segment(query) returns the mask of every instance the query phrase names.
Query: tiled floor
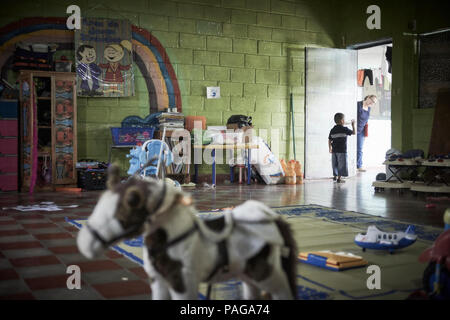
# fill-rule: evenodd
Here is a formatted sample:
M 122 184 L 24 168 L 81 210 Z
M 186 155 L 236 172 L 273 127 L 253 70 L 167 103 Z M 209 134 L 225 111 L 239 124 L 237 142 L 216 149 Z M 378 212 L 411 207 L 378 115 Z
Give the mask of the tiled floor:
M 149 299 L 150 290 L 144 271 L 141 267 L 113 251 L 109 251 L 102 257 L 94 261 L 89 261 L 78 252 L 75 239 L 78 230 L 64 221 L 66 216 L 71 219 L 85 218 L 90 214 L 100 193 L 96 192 L 85 192 L 77 194 L 57 193 L 37 193 L 33 195 L 14 193 L 0 193 L 0 236 L 0 299 Z M 216 189 L 202 188 L 187 190 L 192 193 L 199 210 L 218 209 L 241 203 L 248 199 L 260 200 L 271 206 L 278 206 L 302 204 L 315 204 L 392 218 L 415 223 L 426 224 L 443 227 L 442 216 L 449 201 L 436 202 L 436 207 L 430 210 L 425 207 L 427 203 L 425 196 L 414 197 L 407 193 L 400 195 L 394 191 L 374 194 L 371 184 L 377 172 L 371 171 L 348 180 L 344 185 L 337 185 L 330 180 L 309 181 L 302 185 L 292 186 L 236 185 L 219 185 Z M 42 201 L 53 201 L 59 205 L 76 204 L 80 207 L 51 212 L 21 212 L 5 208 L 20 205 L 36 204 Z M 82 290 L 68 290 L 66 284 L 69 275 L 66 271 L 68 266 L 75 264 L 81 267 L 82 273 Z

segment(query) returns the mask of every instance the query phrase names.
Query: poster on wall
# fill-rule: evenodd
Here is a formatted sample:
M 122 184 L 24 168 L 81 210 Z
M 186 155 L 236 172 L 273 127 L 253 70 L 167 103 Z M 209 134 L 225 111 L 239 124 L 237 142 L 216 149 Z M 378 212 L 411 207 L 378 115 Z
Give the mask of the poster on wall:
M 81 29 L 75 32 L 75 50 L 77 81 L 77 95 L 88 97 L 123 97 L 134 96 L 134 82 L 131 25 L 128 20 L 122 20 L 95 18 L 82 18 Z

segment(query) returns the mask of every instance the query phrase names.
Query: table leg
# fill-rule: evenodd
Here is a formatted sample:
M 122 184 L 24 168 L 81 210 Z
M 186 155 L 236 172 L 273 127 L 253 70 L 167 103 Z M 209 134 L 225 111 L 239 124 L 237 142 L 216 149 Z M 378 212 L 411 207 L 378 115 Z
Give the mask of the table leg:
M 252 150 L 248 149 L 248 157 L 247 155 L 248 166 L 247 183 L 249 186 L 251 183 L 251 151 Z
M 198 166 L 199 166 L 198 164 L 194 164 L 195 171 L 194 174 L 194 180 L 197 185 L 198 183 Z
M 401 172 L 401 168 L 400 168 L 394 172 L 391 168 L 391 166 L 388 166 L 389 171 L 392 173 L 392 176 L 388 179 L 385 181 L 388 182 L 394 177 L 397 178 L 400 183 L 403 183 L 403 180 L 397 176 L 398 175 L 396 174 Z
M 430 167 L 430 171 L 431 170 L 433 174 L 433 178 L 432 179 L 427 185 L 428 186 L 432 185 L 435 182 L 439 183 L 440 182 L 441 182 L 447 186 L 449 186 L 446 180 L 445 179 L 445 169 L 434 167 Z
M 112 150 L 112 145 L 110 145 L 109 152 L 108 160 L 108 164 L 111 164 Z
M 212 149 L 212 161 L 213 159 L 212 168 L 212 183 L 215 187 L 216 183 L 216 168 L 215 153 L 215 149 Z

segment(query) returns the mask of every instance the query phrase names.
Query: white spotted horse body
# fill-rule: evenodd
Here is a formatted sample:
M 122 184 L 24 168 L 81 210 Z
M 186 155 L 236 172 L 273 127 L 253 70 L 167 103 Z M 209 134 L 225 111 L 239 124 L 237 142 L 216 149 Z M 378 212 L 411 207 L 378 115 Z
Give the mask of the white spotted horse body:
M 153 299 L 197 299 L 199 283 L 215 283 L 233 278 L 242 280 L 245 299 L 259 299 L 263 291 L 269 293 L 273 299 L 296 299 L 296 245 L 288 225 L 268 207 L 258 201 L 248 201 L 217 218 L 209 219 L 200 219 L 190 197 L 179 189 L 166 182 L 154 179 L 133 177 L 124 183 L 120 182 L 117 166 L 109 170 L 108 189 L 101 196 L 85 227 L 80 230 L 77 240 L 79 251 L 88 258 L 92 259 L 102 254 L 105 249 L 119 241 L 143 234 L 144 244 L 144 268 L 150 279 Z

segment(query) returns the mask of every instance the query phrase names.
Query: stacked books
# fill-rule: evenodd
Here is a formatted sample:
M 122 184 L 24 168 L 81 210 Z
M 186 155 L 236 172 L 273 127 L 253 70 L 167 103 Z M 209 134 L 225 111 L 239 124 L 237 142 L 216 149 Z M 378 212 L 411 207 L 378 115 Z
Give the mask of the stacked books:
M 164 128 L 171 129 L 184 128 L 184 115 L 181 113 L 163 112 L 157 117 L 158 121 L 158 125 L 157 126 L 160 130 Z

